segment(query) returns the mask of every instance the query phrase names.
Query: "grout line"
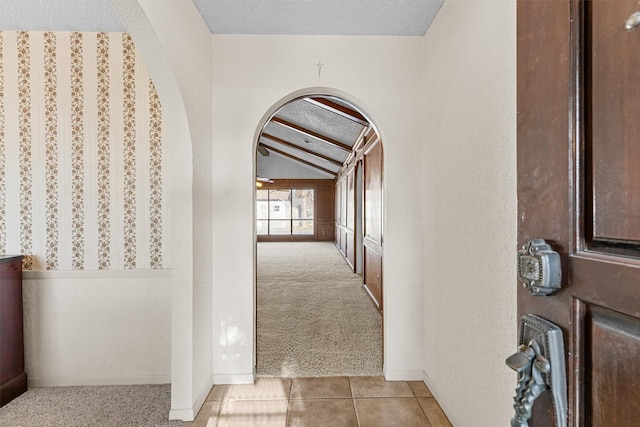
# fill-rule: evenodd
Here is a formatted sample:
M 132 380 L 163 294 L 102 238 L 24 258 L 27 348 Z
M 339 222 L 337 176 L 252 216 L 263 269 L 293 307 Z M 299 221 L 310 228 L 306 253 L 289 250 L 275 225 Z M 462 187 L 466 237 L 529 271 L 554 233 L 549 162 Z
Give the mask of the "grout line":
M 360 427 L 360 422 L 357 409 L 356 407 L 356 403 L 355 398 L 351 398 L 354 411 L 357 424 L 358 427 Z
M 350 376 L 347 376 L 348 381 L 351 394 L 351 396 L 352 404 L 356 420 L 357 426 L 360 427 L 360 422 L 356 405 L 356 403 Z

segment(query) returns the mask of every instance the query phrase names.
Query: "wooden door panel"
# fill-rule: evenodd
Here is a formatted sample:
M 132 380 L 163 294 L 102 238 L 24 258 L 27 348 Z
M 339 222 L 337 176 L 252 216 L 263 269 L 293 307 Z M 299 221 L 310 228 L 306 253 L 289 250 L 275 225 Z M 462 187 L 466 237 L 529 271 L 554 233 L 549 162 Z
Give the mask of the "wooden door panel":
M 571 256 L 571 269 L 572 279 L 570 284 L 572 293 L 576 295 L 580 294 L 582 299 L 591 303 L 617 311 L 635 317 L 640 317 L 640 267 L 637 263 L 629 264 L 621 264 L 619 259 L 611 256 L 587 253 Z
M 345 225 L 349 230 L 354 231 L 355 219 L 355 178 L 355 167 L 348 174 L 346 180 L 347 184 L 346 197 L 346 223 Z
M 347 241 L 345 251 L 346 249 L 346 257 L 347 261 L 352 268 L 353 269 L 355 265 L 355 253 L 354 236 L 353 232 L 348 232 L 346 235 L 346 239 Z
M 380 244 L 382 243 L 382 149 L 382 145 L 378 142 L 366 151 L 364 159 L 364 196 L 365 228 L 364 233 L 366 237 Z
M 638 417 L 640 413 L 640 390 L 637 379 L 640 378 L 640 364 L 637 359 L 640 352 L 640 320 L 595 306 L 590 306 L 587 314 L 585 351 L 587 358 L 585 383 L 587 404 L 585 405 L 587 426 L 632 426 L 640 424 Z
M 364 276 L 364 285 L 377 307 L 379 311 L 382 311 L 382 256 L 369 247 L 365 245 L 364 252 L 365 271 Z
M 585 3 L 586 67 L 587 78 L 586 83 L 588 136 L 587 147 L 591 149 L 591 161 L 587 164 L 592 167 L 592 206 L 593 240 L 629 243 L 638 243 L 640 239 L 640 192 L 636 183 L 640 183 L 640 119 L 640 77 L 640 55 L 638 49 L 640 45 L 640 29 L 626 30 L 625 19 L 640 8 L 638 0 L 594 0 Z

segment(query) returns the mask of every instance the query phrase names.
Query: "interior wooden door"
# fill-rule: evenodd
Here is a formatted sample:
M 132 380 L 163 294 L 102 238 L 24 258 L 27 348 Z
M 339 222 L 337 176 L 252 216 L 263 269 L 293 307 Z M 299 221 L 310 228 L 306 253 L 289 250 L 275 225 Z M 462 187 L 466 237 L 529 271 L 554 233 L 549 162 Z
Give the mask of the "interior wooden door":
M 640 0 L 518 0 L 517 16 L 518 142 L 518 244 L 522 245 L 532 239 L 545 239 L 560 254 L 562 262 L 562 290 L 548 297 L 534 296 L 520 286 L 518 293 L 518 316 L 531 312 L 560 326 L 564 336 L 568 393 L 568 426 L 640 426 L 640 28 L 633 19 L 640 10 Z M 552 401 L 545 392 L 534 404 L 529 426 L 554 426 L 557 420 Z

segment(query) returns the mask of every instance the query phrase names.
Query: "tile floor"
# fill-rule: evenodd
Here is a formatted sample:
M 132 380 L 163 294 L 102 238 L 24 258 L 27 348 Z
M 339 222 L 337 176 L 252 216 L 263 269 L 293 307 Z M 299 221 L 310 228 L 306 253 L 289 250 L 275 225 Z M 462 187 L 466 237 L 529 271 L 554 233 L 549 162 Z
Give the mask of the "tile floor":
M 343 377 L 306 378 L 259 378 L 254 385 L 217 385 L 213 387 L 195 421 L 183 423 L 183 427 L 220 427 L 224 426 L 263 427 L 278 426 L 317 427 L 390 427 L 394 426 L 411 427 L 451 427 L 450 423 L 424 383 L 400 381 L 387 382 L 381 377 Z

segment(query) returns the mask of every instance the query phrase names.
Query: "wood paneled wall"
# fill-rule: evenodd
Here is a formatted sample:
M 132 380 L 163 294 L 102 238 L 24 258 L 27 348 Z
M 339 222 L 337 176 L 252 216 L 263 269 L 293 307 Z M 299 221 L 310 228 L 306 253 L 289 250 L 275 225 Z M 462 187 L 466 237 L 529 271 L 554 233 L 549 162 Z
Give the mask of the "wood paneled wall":
M 382 188 L 383 172 L 383 152 L 379 137 L 373 129 L 369 129 L 356 144 L 356 148 L 353 155 L 336 179 L 336 222 L 335 229 L 337 246 L 351 266 L 356 270 L 357 259 L 356 236 L 363 236 L 363 257 L 362 261 L 363 281 L 365 288 L 380 311 L 382 311 L 382 280 L 383 212 L 382 208 L 383 192 Z M 356 216 L 356 205 L 360 200 L 363 204 L 362 214 L 362 222 Z M 362 168 L 362 188 L 357 188 L 359 168 Z M 361 222 L 363 229 L 358 229 Z
M 364 157 L 364 285 L 381 312 L 382 310 L 382 274 L 383 222 L 382 199 L 383 195 L 382 186 L 383 171 L 382 146 L 377 138 L 367 145 Z
M 339 249 L 353 269 L 355 266 L 355 246 L 354 242 L 355 224 L 355 167 L 352 167 L 342 175 L 336 185 L 338 213 L 336 224 L 336 243 Z
M 258 242 L 269 241 L 334 241 L 335 207 L 336 200 L 335 195 L 335 180 L 328 180 L 275 179 L 273 184 L 264 183 L 262 189 L 314 189 L 314 235 L 257 235 Z

